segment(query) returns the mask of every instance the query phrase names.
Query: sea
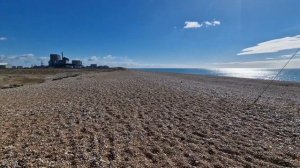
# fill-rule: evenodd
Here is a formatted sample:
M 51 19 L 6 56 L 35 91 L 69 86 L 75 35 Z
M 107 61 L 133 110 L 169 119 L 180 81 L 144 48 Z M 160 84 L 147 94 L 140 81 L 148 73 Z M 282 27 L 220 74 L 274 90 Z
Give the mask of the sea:
M 227 68 L 207 69 L 185 68 L 135 68 L 138 70 L 153 72 L 167 72 L 171 73 L 192 74 L 200 75 L 219 76 L 233 77 L 242 78 L 247 78 L 256 79 L 271 80 L 277 75 L 280 70 L 281 69 L 272 69 L 250 68 Z M 284 69 L 275 79 L 275 80 L 282 81 L 300 82 L 300 69 Z

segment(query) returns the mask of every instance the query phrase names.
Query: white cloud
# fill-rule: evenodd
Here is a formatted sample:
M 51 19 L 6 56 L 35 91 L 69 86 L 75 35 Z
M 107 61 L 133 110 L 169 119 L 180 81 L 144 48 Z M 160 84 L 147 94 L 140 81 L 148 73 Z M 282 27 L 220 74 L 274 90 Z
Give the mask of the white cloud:
M 294 53 L 289 54 L 281 55 L 277 57 L 268 57 L 265 59 L 270 60 L 272 59 L 273 60 L 286 59 L 290 59 L 292 57 Z M 300 53 L 299 52 L 297 53 L 296 54 L 294 57 L 300 57 Z
M 278 52 L 280 51 L 293 49 L 300 48 L 300 35 L 296 35 L 298 36 L 279 38 L 281 39 L 276 39 L 260 43 L 255 46 L 243 49 L 240 53 L 236 54 L 239 55 L 247 55 L 256 54 L 273 53 Z
M 212 26 L 212 22 L 206 21 L 202 23 L 205 24 L 207 26 Z
M 206 21 L 201 24 L 203 24 L 207 27 L 212 26 L 217 26 L 221 24 L 221 22 L 219 21 L 213 20 L 215 21 Z
M 290 54 L 286 54 L 288 55 L 283 55 L 279 57 L 281 58 L 291 58 L 292 55 Z
M 88 58 L 83 58 L 83 63 L 86 65 L 94 64 L 103 65 L 107 65 L 113 67 L 135 67 L 141 65 L 139 64 L 131 59 L 130 59 L 127 57 L 119 57 L 111 55 L 106 55 L 108 56 L 92 56 Z
M 103 65 L 107 65 L 113 67 L 117 67 L 136 68 L 188 68 L 186 67 L 194 68 L 198 66 L 188 66 L 181 64 L 165 64 L 149 63 L 145 63 L 137 62 L 127 57 L 114 56 L 112 55 L 109 55 L 105 56 L 94 56 L 83 58 L 83 64 L 87 66 L 87 65 L 94 64 Z
M 0 37 L 0 41 L 4 41 L 7 40 L 7 37 Z
M 98 59 L 97 56 L 91 56 L 91 57 L 86 60 L 88 61 L 96 61 Z
M 204 26 L 206 27 L 217 26 L 221 24 L 221 22 L 216 20 L 212 20 L 214 21 L 204 21 L 200 23 L 201 22 L 193 21 L 186 21 L 185 24 L 184 29 L 193 29 L 200 28 Z
M 48 61 L 48 57 L 38 57 L 31 53 L 27 54 L 17 55 L 10 56 L 3 55 L 0 55 L 0 62 L 3 62 L 8 63 L 12 65 L 20 65 L 27 66 L 36 65 L 40 65 L 41 61 L 45 63 Z
M 113 60 L 117 58 L 111 55 L 106 55 L 108 56 L 104 56 L 103 59 L 108 60 Z
M 275 59 L 271 60 L 255 61 L 242 62 L 238 62 L 220 63 L 216 63 L 214 64 L 216 68 L 273 68 L 275 69 L 282 68 L 284 64 L 289 60 L 287 59 Z M 291 60 L 291 61 L 287 66 L 286 68 L 300 68 L 300 58 L 298 58 Z
M 215 26 L 222 24 L 220 23 L 222 22 L 214 20 L 212 23 L 214 27 Z
M 279 56 L 278 59 L 288 59 L 292 57 L 294 53 L 290 54 L 288 54 Z M 293 57 L 300 57 L 300 52 L 296 53 L 297 54 Z
M 193 21 L 186 21 L 185 24 L 184 29 L 193 29 L 202 27 L 202 24 L 199 24 L 199 22 Z

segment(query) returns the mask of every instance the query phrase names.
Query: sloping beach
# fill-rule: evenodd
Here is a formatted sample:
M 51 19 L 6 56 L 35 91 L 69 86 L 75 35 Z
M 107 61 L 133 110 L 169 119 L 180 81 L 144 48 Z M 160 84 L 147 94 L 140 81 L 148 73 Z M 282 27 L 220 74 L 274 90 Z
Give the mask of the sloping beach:
M 300 167 L 300 83 L 275 82 L 254 107 L 247 108 L 260 92 L 267 82 L 262 80 L 258 80 L 163 73 L 145 72 L 129 70 L 123 71 L 92 73 L 64 79 L 14 88 L 0 90 L 0 167 L 147 167 Z

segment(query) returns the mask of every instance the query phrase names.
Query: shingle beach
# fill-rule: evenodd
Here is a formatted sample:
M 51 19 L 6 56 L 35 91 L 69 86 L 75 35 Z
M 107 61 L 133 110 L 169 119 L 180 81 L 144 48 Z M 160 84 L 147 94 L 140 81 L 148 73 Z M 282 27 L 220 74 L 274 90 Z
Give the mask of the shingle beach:
M 300 83 L 275 82 L 254 106 L 248 107 L 266 85 L 267 81 L 260 80 L 163 73 L 146 72 L 130 70 L 122 71 L 91 73 L 69 78 L 14 88 L 0 90 L 0 167 L 217 167 L 300 167 Z

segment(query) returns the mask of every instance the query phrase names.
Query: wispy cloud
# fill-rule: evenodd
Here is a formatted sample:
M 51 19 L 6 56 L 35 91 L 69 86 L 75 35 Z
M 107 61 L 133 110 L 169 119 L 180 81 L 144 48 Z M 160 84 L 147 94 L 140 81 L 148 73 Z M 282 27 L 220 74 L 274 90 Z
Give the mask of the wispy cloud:
M 215 21 L 206 21 L 201 24 L 205 25 L 206 27 L 213 26 L 217 26 L 221 24 L 221 22 L 219 21 L 213 20 Z
M 107 55 L 105 56 L 94 56 L 83 58 L 83 63 L 86 65 L 95 64 L 102 65 L 106 65 L 114 67 L 119 67 L 117 66 L 126 67 L 135 67 L 139 66 L 139 64 L 131 59 L 127 57 L 120 57 L 111 55 Z
M 48 57 L 40 57 L 33 55 L 35 54 L 30 53 L 29 54 L 13 55 L 9 56 L 5 55 L 0 55 L 0 62 L 8 63 L 12 65 L 21 65 L 25 66 L 36 65 L 40 65 L 41 61 L 45 63 L 48 61 Z
M 4 41 L 7 40 L 7 37 L 0 37 L 0 41 Z
M 79 58 L 73 58 L 82 60 L 83 64 L 86 65 L 94 64 L 103 65 L 107 65 L 113 67 L 122 67 L 131 68 L 152 67 L 167 67 L 167 65 L 142 63 L 137 62 L 130 58 L 126 56 L 116 56 L 109 54 L 110 55 L 100 56 L 94 56 Z M 38 57 L 31 53 L 27 53 L 29 54 L 11 55 L 3 55 L 5 54 L 0 55 L 0 63 L 7 63 L 11 65 L 24 65 L 22 66 L 40 65 L 42 61 L 46 66 L 49 59 L 49 57 Z M 171 64 L 170 67 L 172 67 Z
M 275 69 L 282 68 L 284 64 L 289 60 L 287 59 L 273 59 L 269 60 L 255 61 L 237 62 L 220 63 L 216 63 L 215 62 L 214 67 L 219 68 L 273 68 Z M 300 58 L 295 58 L 297 59 L 293 59 L 286 68 L 300 68 Z
M 281 39 L 275 39 L 268 41 L 260 43 L 255 46 L 243 49 L 240 53 L 236 54 L 239 55 L 249 55 L 256 54 L 273 53 L 278 52 L 280 51 L 293 49 L 300 48 L 300 35 L 296 35 L 298 36 L 279 38 Z
M 272 68 L 276 69 L 278 68 L 282 68 L 285 63 L 292 57 L 293 53 L 289 54 L 287 54 L 278 56 L 268 57 L 264 59 L 266 60 L 245 61 L 241 62 L 236 62 L 218 63 L 214 63 L 214 65 L 218 68 Z M 294 58 L 294 59 L 291 60 L 287 67 L 288 68 L 300 68 L 300 53 L 297 53 Z
M 277 57 L 269 57 L 265 59 L 269 60 L 273 59 L 271 60 L 275 60 L 278 59 L 276 60 L 281 59 L 288 59 L 292 57 L 294 55 L 292 54 L 284 54 L 286 55 L 281 55 Z M 298 53 L 294 56 L 296 57 L 300 57 L 300 53 Z
M 170 63 L 166 64 L 160 63 L 150 63 L 138 62 L 128 57 L 117 56 L 111 55 L 108 55 L 104 56 L 96 56 L 86 57 L 82 59 L 85 66 L 86 65 L 94 64 L 103 65 L 107 65 L 113 67 L 117 67 L 136 68 L 188 68 L 186 67 L 194 68 L 198 66 L 188 66 L 180 64 L 174 64 Z
M 195 21 L 186 21 L 185 24 L 184 29 L 195 29 L 200 28 L 204 26 L 204 27 L 208 27 L 221 25 L 221 21 L 215 20 L 211 21 L 205 21 L 201 22 Z
M 281 55 L 280 58 L 289 58 L 293 55 L 290 54 L 286 54 L 288 55 Z

